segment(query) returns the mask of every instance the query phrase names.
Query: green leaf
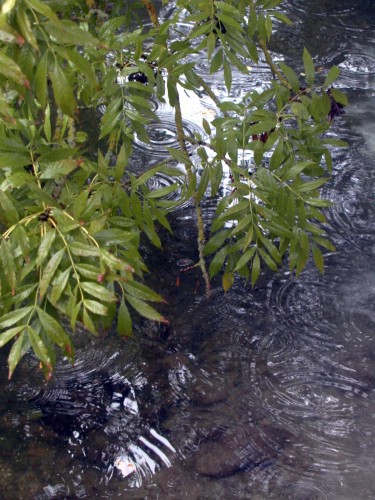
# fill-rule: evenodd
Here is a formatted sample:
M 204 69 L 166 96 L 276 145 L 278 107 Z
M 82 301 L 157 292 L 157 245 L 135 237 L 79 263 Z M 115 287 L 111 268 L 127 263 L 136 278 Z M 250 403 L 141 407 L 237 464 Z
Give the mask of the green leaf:
M 322 254 L 320 250 L 317 246 L 313 246 L 313 259 L 315 264 L 319 271 L 323 274 L 324 270 L 324 259 Z
M 35 74 L 34 82 L 35 84 L 35 90 L 37 98 L 43 109 L 46 105 L 47 93 L 47 79 L 48 57 L 49 53 L 50 52 L 46 51 L 41 59 L 39 60 Z
M 275 18 L 286 24 L 290 26 L 293 25 L 293 21 L 290 20 L 286 15 L 281 12 L 275 11 L 273 11 L 272 14 Z
M 123 229 L 117 228 L 112 228 L 108 229 L 104 229 L 99 232 L 95 234 L 95 237 L 98 242 L 102 242 L 108 245 L 116 244 L 121 245 L 125 245 L 127 244 L 136 238 L 136 234 Z M 96 247 L 91 247 L 93 251 L 97 251 Z
M 46 164 L 58 162 L 62 160 L 68 160 L 75 156 L 78 151 L 78 147 L 69 147 L 63 146 L 65 147 L 60 147 L 51 149 L 39 156 L 38 161 L 39 164 Z
M 249 249 L 245 251 L 245 252 L 240 258 L 237 262 L 235 267 L 234 271 L 238 271 L 246 265 L 252 258 L 255 252 L 255 247 L 253 247 Z
M 295 191 L 301 193 L 302 193 L 318 189 L 320 187 L 324 184 L 330 179 L 327 178 L 322 178 L 309 182 L 303 183 L 297 186 L 294 186 Z
M 336 102 L 342 104 L 343 106 L 347 106 L 349 102 L 348 103 L 348 98 L 346 94 L 339 90 L 334 88 L 331 88 L 331 93 Z
M 156 174 L 159 173 L 163 173 L 171 177 L 180 177 L 184 178 L 186 174 L 179 169 L 180 168 L 169 166 L 171 165 L 165 165 L 161 164 L 151 168 L 138 177 L 133 183 L 132 179 L 132 188 L 136 188 L 144 184 Z M 182 157 L 185 162 L 185 160 L 190 161 L 187 156 L 183 155 Z M 179 150 L 172 149 L 173 153 L 179 153 Z
M 55 230 L 51 229 L 52 230 L 47 231 L 43 237 L 42 236 L 41 241 L 38 250 L 36 262 L 37 267 L 39 267 L 43 262 L 48 255 L 50 250 L 56 234 Z
M 208 122 L 205 118 L 202 118 L 202 123 L 204 130 L 206 133 L 206 134 L 210 136 L 211 134 L 211 128 Z
M 165 318 L 159 313 L 155 309 L 145 302 L 126 293 L 125 292 L 125 297 L 127 302 L 143 317 L 149 319 L 153 321 L 163 322 L 167 322 Z
M 53 70 L 50 74 L 56 105 L 61 109 L 63 113 L 69 116 L 74 117 L 77 107 L 76 101 L 74 96 L 72 87 L 68 81 L 65 73 L 61 67 L 56 58 Z
M 299 275 L 305 267 L 309 256 L 309 242 L 307 234 L 303 231 L 300 231 L 299 237 L 299 241 L 300 249 L 298 253 L 298 256 L 296 270 L 296 275 L 299 276 Z
M 217 251 L 223 244 L 227 238 L 230 232 L 230 229 L 225 229 L 223 230 L 218 232 L 210 238 L 208 242 L 206 244 L 204 250 L 204 254 L 207 256 Z
M 121 178 L 124 176 L 125 168 L 127 164 L 129 154 L 126 153 L 125 145 L 123 144 L 122 144 L 118 155 L 117 158 L 114 171 L 114 175 L 117 182 L 120 182 Z
M 269 254 L 262 249 L 260 247 L 259 252 L 259 253 L 265 263 L 272 271 L 276 272 L 278 269 L 278 268 L 274 260 L 271 258 Z
M 108 302 L 116 301 L 116 298 L 113 292 L 112 292 L 103 286 L 98 283 L 90 282 L 81 282 L 80 284 L 83 290 L 89 294 L 101 300 L 101 301 Z
M 84 299 L 83 303 L 84 307 L 95 314 L 104 316 L 107 315 L 107 307 L 101 303 L 93 300 L 88 299 Z
M 224 76 L 224 80 L 228 93 L 230 92 L 232 84 L 232 70 L 231 66 L 226 57 L 225 56 L 223 62 Z
M 298 92 L 300 88 L 300 84 L 299 79 L 296 73 L 290 67 L 283 63 L 279 63 L 279 65 L 285 76 L 288 82 L 291 86 L 294 92 Z
M 0 324 L 0 329 L 6 329 L 15 324 L 23 318 L 33 310 L 33 306 L 27 306 L 29 307 L 24 307 L 20 309 L 13 310 L 5 314 L 1 317 Z
M 209 266 L 209 274 L 211 278 L 218 274 L 224 265 L 225 261 L 227 257 L 228 250 L 227 246 L 225 246 L 218 252 L 217 252 Z
M 3 220 L 10 226 L 18 222 L 19 218 L 19 215 L 17 210 L 10 195 L 2 190 L 0 190 L 0 206 L 4 213 L 3 216 Z
M 290 106 L 291 108 L 292 113 L 297 117 L 307 121 L 310 117 L 310 113 L 306 107 L 302 102 L 292 102 Z
M 66 270 L 58 274 L 58 276 L 54 278 L 51 292 L 48 297 L 48 298 L 53 305 L 55 305 L 60 298 L 65 289 L 68 282 L 69 278 L 72 268 L 69 266 Z
M 251 213 L 241 218 L 232 230 L 229 235 L 230 238 L 242 231 L 248 229 L 248 228 L 252 224 L 254 217 L 255 216 Z
M 25 260 L 27 260 L 28 259 L 30 251 L 30 239 L 23 225 L 17 224 L 13 231 L 13 235 L 15 238 Z
M 17 8 L 17 22 L 20 29 L 22 35 L 25 39 L 35 50 L 40 51 L 33 31 L 28 17 L 25 10 L 22 8 Z
M 305 73 L 305 77 L 308 84 L 311 86 L 314 84 L 315 74 L 315 68 L 313 60 L 310 54 L 306 48 L 304 48 L 303 55 L 303 60 Z
M 0 52 L 0 73 L 4 75 L 6 79 L 12 80 L 16 83 L 26 88 L 30 88 L 30 84 L 27 78 L 18 65 L 14 61 L 14 60 L 8 57 L 4 54 Z
M 222 278 L 222 286 L 225 293 L 233 286 L 234 280 L 234 274 L 231 272 L 225 272 Z
M 1 260 L 6 280 L 10 286 L 12 295 L 14 295 L 16 291 L 16 284 L 17 284 L 15 263 L 14 259 L 9 242 L 3 238 L 0 248 L 1 254 Z
M 8 378 L 11 378 L 15 368 L 20 360 L 26 353 L 29 350 L 30 344 L 28 336 L 26 334 L 26 330 L 24 330 L 19 336 L 13 345 L 9 354 L 8 359 L 9 370 L 9 374 Z
M 77 256 L 86 257 L 98 257 L 100 253 L 99 249 L 95 246 L 82 243 L 78 241 L 73 241 L 69 246 L 69 251 L 70 249 L 71 253 Z
M 10 153 L 5 153 L 1 154 L 0 159 L 0 167 L 25 167 L 29 165 L 30 165 L 30 158 L 31 157 L 26 154 L 22 154 L 14 152 L 8 152 Z
M 172 107 L 174 107 L 176 103 L 178 95 L 176 84 L 173 78 L 171 78 L 171 77 L 167 79 L 167 87 L 169 103 Z
M 37 310 L 38 315 L 43 328 L 47 335 L 51 340 L 53 342 L 63 349 L 66 350 L 69 355 L 71 355 L 72 351 L 71 339 L 59 322 L 50 315 L 43 310 L 38 307 Z
M 180 184 L 176 183 L 171 184 L 158 189 L 153 190 L 146 194 L 146 198 L 150 199 L 161 198 L 166 196 L 169 194 L 174 192 L 180 188 Z
M 29 324 L 27 327 L 27 331 L 30 343 L 36 355 L 48 368 L 48 369 L 52 369 L 51 355 L 47 346 L 45 345 L 40 336 Z
M 336 66 L 332 66 L 334 67 L 331 67 L 325 79 L 324 83 L 324 87 L 328 87 L 338 78 L 340 71 L 338 67 Z
M 330 251 L 336 251 L 336 248 L 331 241 L 327 240 L 327 239 L 320 236 L 312 236 L 312 240 L 319 244 L 321 246 L 325 248 Z
M 332 205 L 333 204 L 331 201 L 318 198 L 310 198 L 304 200 L 306 204 L 317 207 L 327 207 Z
M 88 31 L 81 28 L 79 24 L 68 19 L 62 19 L 57 26 L 52 20 L 44 24 L 46 31 L 55 39 L 53 40 L 62 45 L 80 45 L 88 47 L 95 47 L 99 45 L 100 41 Z M 56 48 L 58 52 L 58 47 L 56 47 Z M 69 57 L 67 57 L 68 61 Z
M 38 12 L 48 18 L 56 27 L 60 27 L 60 22 L 57 16 L 53 10 L 48 6 L 46 2 L 43 2 L 39 0 L 24 0 L 26 4 L 32 10 L 34 10 Z
M 257 252 L 254 257 L 252 264 L 251 273 L 251 279 L 252 285 L 253 287 L 259 277 L 260 271 L 260 260 L 258 252 Z
M 97 335 L 97 330 L 92 319 L 91 318 L 86 308 L 84 308 L 83 311 L 82 317 L 85 328 L 92 333 L 92 334 Z
M 216 37 L 215 33 L 211 31 L 207 36 L 206 40 L 207 42 L 207 49 L 206 47 L 207 54 L 207 58 L 208 60 L 211 59 L 212 54 L 216 44 Z
M 217 73 L 215 72 L 219 71 L 223 64 L 223 50 L 220 48 L 216 53 L 212 59 L 210 66 L 210 74 Z
M 51 124 L 51 119 L 50 121 L 51 112 L 49 103 L 48 103 L 45 109 L 45 113 L 44 120 L 43 128 L 45 135 L 46 139 L 50 144 L 52 135 Z
M 132 280 L 127 282 L 124 286 L 126 292 L 131 295 L 139 299 L 147 301 L 164 302 L 164 300 L 159 294 L 140 282 Z
M 9 329 L 1 333 L 0 334 L 0 348 L 1 348 L 9 341 L 17 335 L 20 334 L 25 327 L 27 325 L 19 325 L 19 326 Z
M 301 161 L 294 164 L 282 174 L 281 178 L 284 180 L 291 180 L 293 179 L 307 168 L 310 167 L 316 166 L 316 162 L 306 161 Z
M 42 179 L 51 179 L 58 180 L 62 177 L 70 173 L 77 168 L 77 164 L 75 160 L 71 159 L 63 159 L 63 160 L 56 162 L 48 164 L 44 169 L 43 167 L 40 177 Z
M 43 271 L 42 278 L 41 276 L 40 283 L 39 292 L 40 298 L 43 298 L 50 284 L 51 280 L 55 273 L 60 263 L 65 252 L 65 248 L 63 248 L 53 255 L 47 264 Z
M 12 189 L 27 186 L 30 182 L 30 176 L 31 175 L 26 172 L 18 172 L 16 173 L 8 176 L 3 182 L 0 186 L 0 189 L 5 191 L 9 189 L 9 188 Z
M 120 336 L 124 336 L 128 337 L 132 335 L 133 331 L 132 330 L 132 322 L 130 314 L 128 309 L 125 303 L 124 299 L 122 299 L 120 305 L 118 313 L 117 326 L 117 331 Z
M 277 144 L 273 153 L 272 154 L 270 161 L 270 168 L 272 171 L 275 170 L 280 167 L 284 160 L 285 160 L 284 145 L 284 140 L 280 139 Z
M 215 2 L 215 6 L 216 8 L 222 10 L 220 11 L 226 12 L 230 14 L 235 14 L 240 17 L 240 13 L 238 9 L 233 5 L 223 1 L 217 0 Z
M 172 157 L 173 158 L 177 161 L 184 164 L 185 165 L 192 165 L 191 161 L 188 156 L 187 153 L 183 152 L 178 149 L 168 147 L 166 148 Z

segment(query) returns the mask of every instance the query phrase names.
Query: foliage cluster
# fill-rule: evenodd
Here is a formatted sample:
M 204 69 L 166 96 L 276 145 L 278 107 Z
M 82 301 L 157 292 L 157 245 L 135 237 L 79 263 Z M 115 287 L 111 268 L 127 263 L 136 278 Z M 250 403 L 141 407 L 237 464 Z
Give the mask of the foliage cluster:
M 344 94 L 331 87 L 339 72 L 335 66 L 325 74 L 316 74 L 313 59 L 305 48 L 303 56 L 304 73 L 299 75 L 284 63 L 274 63 L 268 48 L 275 22 L 290 23 L 280 9 L 283 0 L 176 0 L 173 13 L 167 20 L 161 20 L 152 1 L 107 3 L 93 0 L 4 0 L 0 14 L 0 283 L 1 291 L 0 348 L 10 341 L 9 377 L 24 354 L 32 347 L 48 377 L 54 368 L 56 344 L 73 361 L 74 350 L 70 334 L 63 325 L 66 317 L 73 332 L 78 321 L 93 334 L 116 321 L 119 335 L 130 335 L 132 330 L 131 309 L 150 320 L 167 321 L 149 304 L 163 299 L 141 282 L 147 269 L 138 250 L 142 233 L 155 245 L 161 246 L 157 228 L 160 224 L 169 230 L 168 211 L 174 203 L 164 197 L 182 186 L 180 202 L 192 198 L 197 214 L 199 262 L 209 294 L 209 279 L 223 270 L 223 290 L 231 288 L 236 272 L 255 283 L 263 265 L 275 270 L 288 258 L 290 270 L 301 273 L 311 253 L 318 269 L 323 270 L 322 249 L 334 249 L 321 226 L 326 222 L 323 211 L 330 203 L 320 198 L 319 189 L 328 180 L 332 162 L 330 145 L 340 146 L 341 142 L 325 137 L 334 115 L 347 103 Z M 127 170 L 135 134 L 147 142 L 147 124 L 156 118 L 149 98 L 167 99 L 174 109 L 179 148 L 169 150 L 172 159 L 185 164 L 185 173 L 165 162 L 137 177 Z M 203 53 L 208 60 L 211 74 L 222 71 L 228 93 L 232 85 L 232 68 L 249 75 L 248 64 L 257 65 L 261 53 L 270 69 L 270 82 L 265 92 L 249 92 L 239 103 L 227 98 L 221 102 L 200 74 L 196 63 Z M 201 121 L 206 136 L 184 137 L 179 96 L 182 89 L 205 94 L 217 105 L 217 117 L 211 122 Z M 200 205 L 203 196 L 218 194 L 223 175 L 223 165 L 231 171 L 232 192 L 220 199 L 207 243 Z M 95 159 L 88 152 L 88 140 L 80 122 L 81 109 L 97 109 L 100 105 L 105 111 L 100 119 L 100 145 Z M 177 179 L 172 185 L 152 192 L 146 182 L 157 172 L 163 172 Z M 170 33 L 183 16 L 190 29 L 176 40 Z M 188 140 L 198 146 L 199 166 L 192 162 L 187 149 Z M 142 27 L 136 22 L 140 9 L 148 9 L 150 25 Z M 242 158 L 250 152 L 254 155 L 251 172 L 243 168 Z

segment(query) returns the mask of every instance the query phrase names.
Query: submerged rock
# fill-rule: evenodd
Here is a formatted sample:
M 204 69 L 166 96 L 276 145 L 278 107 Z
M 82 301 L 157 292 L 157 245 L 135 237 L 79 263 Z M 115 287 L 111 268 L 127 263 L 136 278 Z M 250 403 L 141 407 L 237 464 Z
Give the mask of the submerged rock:
M 263 427 L 252 425 L 247 425 L 242 428 L 237 428 L 221 434 L 214 439 L 203 442 L 195 456 L 195 469 L 199 474 L 214 478 L 219 478 L 231 475 L 241 470 L 249 470 L 262 464 L 268 465 L 272 462 L 282 449 L 291 436 L 290 433 L 282 429 L 269 426 Z

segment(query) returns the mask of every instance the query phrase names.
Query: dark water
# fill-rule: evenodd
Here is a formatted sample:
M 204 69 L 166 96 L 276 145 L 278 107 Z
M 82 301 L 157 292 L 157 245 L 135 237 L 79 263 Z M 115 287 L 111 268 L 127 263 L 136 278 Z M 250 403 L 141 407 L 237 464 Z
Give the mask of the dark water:
M 224 297 L 219 285 L 213 282 L 213 298 L 207 303 L 199 274 L 194 271 L 180 272 L 185 259 L 196 260 L 194 249 L 195 233 L 193 212 L 189 204 L 172 213 L 173 236 L 168 236 L 164 254 L 145 247 L 149 267 L 155 272 L 152 284 L 167 298 L 170 326 L 162 329 L 147 322 L 141 322 L 133 339 L 124 341 L 113 335 L 99 341 L 83 335 L 77 336 L 77 361 L 73 369 L 64 359 L 59 362 L 53 381 L 45 384 L 31 355 L 24 361 L 11 382 L 7 382 L 5 367 L 0 372 L 0 497 L 6 499 L 120 498 L 257 499 L 375 499 L 375 339 L 375 207 L 374 203 L 375 155 L 375 7 L 372 1 L 314 1 L 288 0 L 283 5 L 296 25 L 292 28 L 278 27 L 272 48 L 275 55 L 293 64 L 305 44 L 319 67 L 340 66 L 339 87 L 349 94 L 350 104 L 345 115 L 335 122 L 330 134 L 348 140 L 349 148 L 334 152 L 334 175 L 324 194 L 336 203 L 327 213 L 337 252 L 325 256 L 326 269 L 323 277 L 310 265 L 297 281 L 286 270 L 263 276 L 254 290 L 238 281 Z M 150 125 L 151 146 L 137 140 L 133 170 L 144 168 L 145 162 L 160 161 L 176 140 L 171 110 L 154 103 L 162 122 Z M 214 110 L 208 101 L 183 93 L 187 134 L 200 129 L 202 115 L 211 120 Z M 263 89 L 268 73 L 265 66 L 254 68 L 252 81 L 236 74 L 231 97 L 238 98 L 252 88 Z M 211 77 L 203 59 L 200 65 L 220 97 L 227 94 L 220 77 Z M 150 185 L 166 185 L 171 179 L 155 176 Z M 210 219 L 214 205 L 206 201 L 205 218 Z M 187 28 L 182 22 L 176 37 Z M 6 352 L 0 354 L 4 367 Z

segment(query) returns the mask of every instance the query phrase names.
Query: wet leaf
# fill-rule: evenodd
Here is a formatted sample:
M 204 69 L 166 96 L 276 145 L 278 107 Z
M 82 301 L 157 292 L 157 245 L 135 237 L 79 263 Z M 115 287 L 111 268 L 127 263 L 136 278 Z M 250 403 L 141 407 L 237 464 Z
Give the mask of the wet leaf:
M 237 262 L 235 267 L 234 271 L 237 271 L 247 265 L 247 264 L 252 258 L 255 252 L 255 247 L 254 247 L 245 251 L 245 252 L 240 258 Z
M 324 259 L 322 254 L 319 248 L 315 246 L 314 245 L 312 250 L 313 252 L 313 259 L 315 264 L 319 271 L 323 274 L 324 270 Z
M 107 307 L 105 306 L 101 303 L 100 302 L 88 299 L 84 299 L 83 304 L 84 307 L 95 314 L 105 316 L 107 313 Z
M 50 251 L 52 245 L 55 239 L 56 231 L 52 229 L 45 233 L 41 240 L 38 250 L 36 262 L 37 268 L 41 265 L 48 255 Z
M 50 74 L 56 105 L 61 108 L 62 112 L 67 115 L 73 117 L 75 114 L 77 106 L 72 87 L 68 81 L 65 73 L 56 59 L 53 70 Z
M 35 50 L 40 51 L 33 31 L 31 25 L 30 21 L 26 13 L 25 9 L 21 8 L 17 8 L 17 22 L 20 29 L 21 33 L 25 39 Z
M 74 255 L 84 257 L 98 257 L 100 253 L 99 249 L 95 246 L 82 243 L 78 241 L 74 241 L 69 245 L 69 249 Z
M 25 2 L 31 10 L 36 10 L 34 11 L 38 12 L 48 18 L 56 27 L 60 27 L 60 22 L 57 16 L 53 10 L 45 3 L 47 2 L 43 2 L 40 0 L 24 0 Z
M 68 267 L 66 270 L 58 274 L 58 276 L 53 280 L 51 293 L 47 297 L 54 306 L 60 298 L 65 289 L 69 279 L 72 268 Z
M 204 249 L 204 253 L 206 256 L 210 255 L 218 250 L 223 244 L 228 237 L 230 232 L 230 229 L 225 229 L 223 230 L 218 232 L 210 238 L 210 239 L 206 244 Z
M 132 320 L 128 309 L 125 303 L 124 299 L 122 299 L 120 305 L 118 313 L 117 326 L 117 332 L 119 335 L 128 337 L 132 335 L 133 332 L 132 327 Z
M 226 292 L 233 286 L 234 280 L 234 274 L 231 272 L 225 272 L 222 279 L 222 285 L 224 292 Z
M 339 68 L 337 66 L 333 66 L 329 71 L 325 79 L 324 84 L 325 87 L 329 87 L 338 77 L 340 72 Z
M 159 302 L 164 302 L 164 299 L 159 294 L 140 282 L 132 280 L 134 281 L 128 281 L 124 286 L 127 293 L 141 300 Z
M 41 59 L 39 60 L 35 74 L 35 80 L 34 78 L 36 96 L 43 109 L 46 105 L 47 93 L 47 79 L 48 57 L 49 53 L 50 52 L 46 51 Z
M 21 333 L 26 326 L 27 325 L 20 325 L 12 328 L 0 333 L 0 348 L 4 347 L 3 346 L 17 335 Z
M 16 277 L 16 270 L 15 263 L 11 248 L 8 240 L 3 239 L 0 246 L 1 256 L 1 260 L 6 280 L 8 283 L 11 290 L 12 295 L 14 295 L 16 291 L 17 280 Z
M 227 247 L 223 247 L 219 252 L 217 252 L 210 264 L 209 268 L 209 272 L 210 278 L 214 277 L 217 273 L 218 274 L 223 267 L 227 257 L 228 248 Z
M 64 247 L 62 249 L 55 253 L 51 258 L 43 270 L 42 276 L 40 281 L 40 285 L 39 292 L 40 298 L 44 297 L 45 294 L 50 284 L 51 280 L 55 273 L 60 263 L 65 252 Z
M 315 68 L 313 60 L 310 54 L 306 48 L 304 48 L 303 55 L 304 71 L 305 69 L 305 76 L 307 83 L 311 86 L 313 85 L 315 77 Z
M 27 331 L 31 346 L 35 353 L 38 358 L 50 369 L 52 369 L 51 355 L 49 351 L 49 348 L 45 345 L 40 336 L 29 324 L 27 327 Z
M 30 84 L 27 78 L 18 65 L 14 61 L 14 60 L 8 57 L 4 54 L 0 52 L 0 73 L 4 75 L 8 79 L 12 80 L 23 87 L 30 88 Z
M 260 272 L 260 260 L 258 252 L 256 252 L 254 258 L 252 262 L 251 273 L 251 278 L 252 286 L 254 286 L 259 276 Z
M 223 63 L 224 75 L 224 79 L 225 85 L 229 94 L 232 84 L 232 71 L 231 66 L 226 57 L 224 57 Z
M 217 73 L 215 72 L 219 71 L 223 64 L 223 50 L 221 49 L 219 49 L 216 53 L 212 59 L 210 66 L 210 74 Z
M 28 337 L 26 334 L 26 330 L 22 331 L 22 332 L 14 343 L 11 349 L 8 357 L 9 373 L 8 378 L 11 378 L 15 368 L 20 360 L 26 353 L 30 347 L 30 342 Z
M 165 318 L 159 313 L 155 309 L 145 302 L 126 293 L 125 294 L 125 299 L 141 316 L 154 321 L 162 322 L 166 322 Z
M 69 346 L 67 353 L 71 357 L 73 354 L 72 345 L 70 337 L 66 332 L 58 321 L 41 309 L 37 307 L 37 312 L 41 323 L 43 328 L 47 335 L 51 340 L 53 342 L 66 351 L 67 346 Z
M 298 92 L 300 87 L 300 84 L 299 79 L 296 73 L 290 67 L 283 63 L 279 63 L 279 65 L 285 76 L 287 80 L 290 84 L 294 92 Z
M 116 298 L 113 292 L 112 292 L 103 286 L 97 283 L 91 282 L 81 282 L 80 284 L 83 290 L 89 294 L 105 302 L 109 302 L 116 301 Z M 86 301 L 84 304 L 86 305 Z
M 330 91 L 335 101 L 340 104 L 344 106 L 346 106 L 349 104 L 347 95 L 341 91 L 337 89 L 333 88 L 331 88 Z
M 25 307 L 11 311 L 3 315 L 0 320 L 0 329 L 6 329 L 15 324 L 23 318 L 33 310 L 33 306 L 27 306 L 29 307 Z
M 15 205 L 10 195 L 2 190 L 0 190 L 0 204 L 1 208 L 4 213 L 3 216 L 3 220 L 10 226 L 16 223 L 19 219 L 19 215 Z
M 310 182 L 306 182 L 294 187 L 295 191 L 300 192 L 298 193 L 303 193 L 316 190 L 324 184 L 330 179 L 326 178 L 321 178 L 323 179 L 318 179 Z

